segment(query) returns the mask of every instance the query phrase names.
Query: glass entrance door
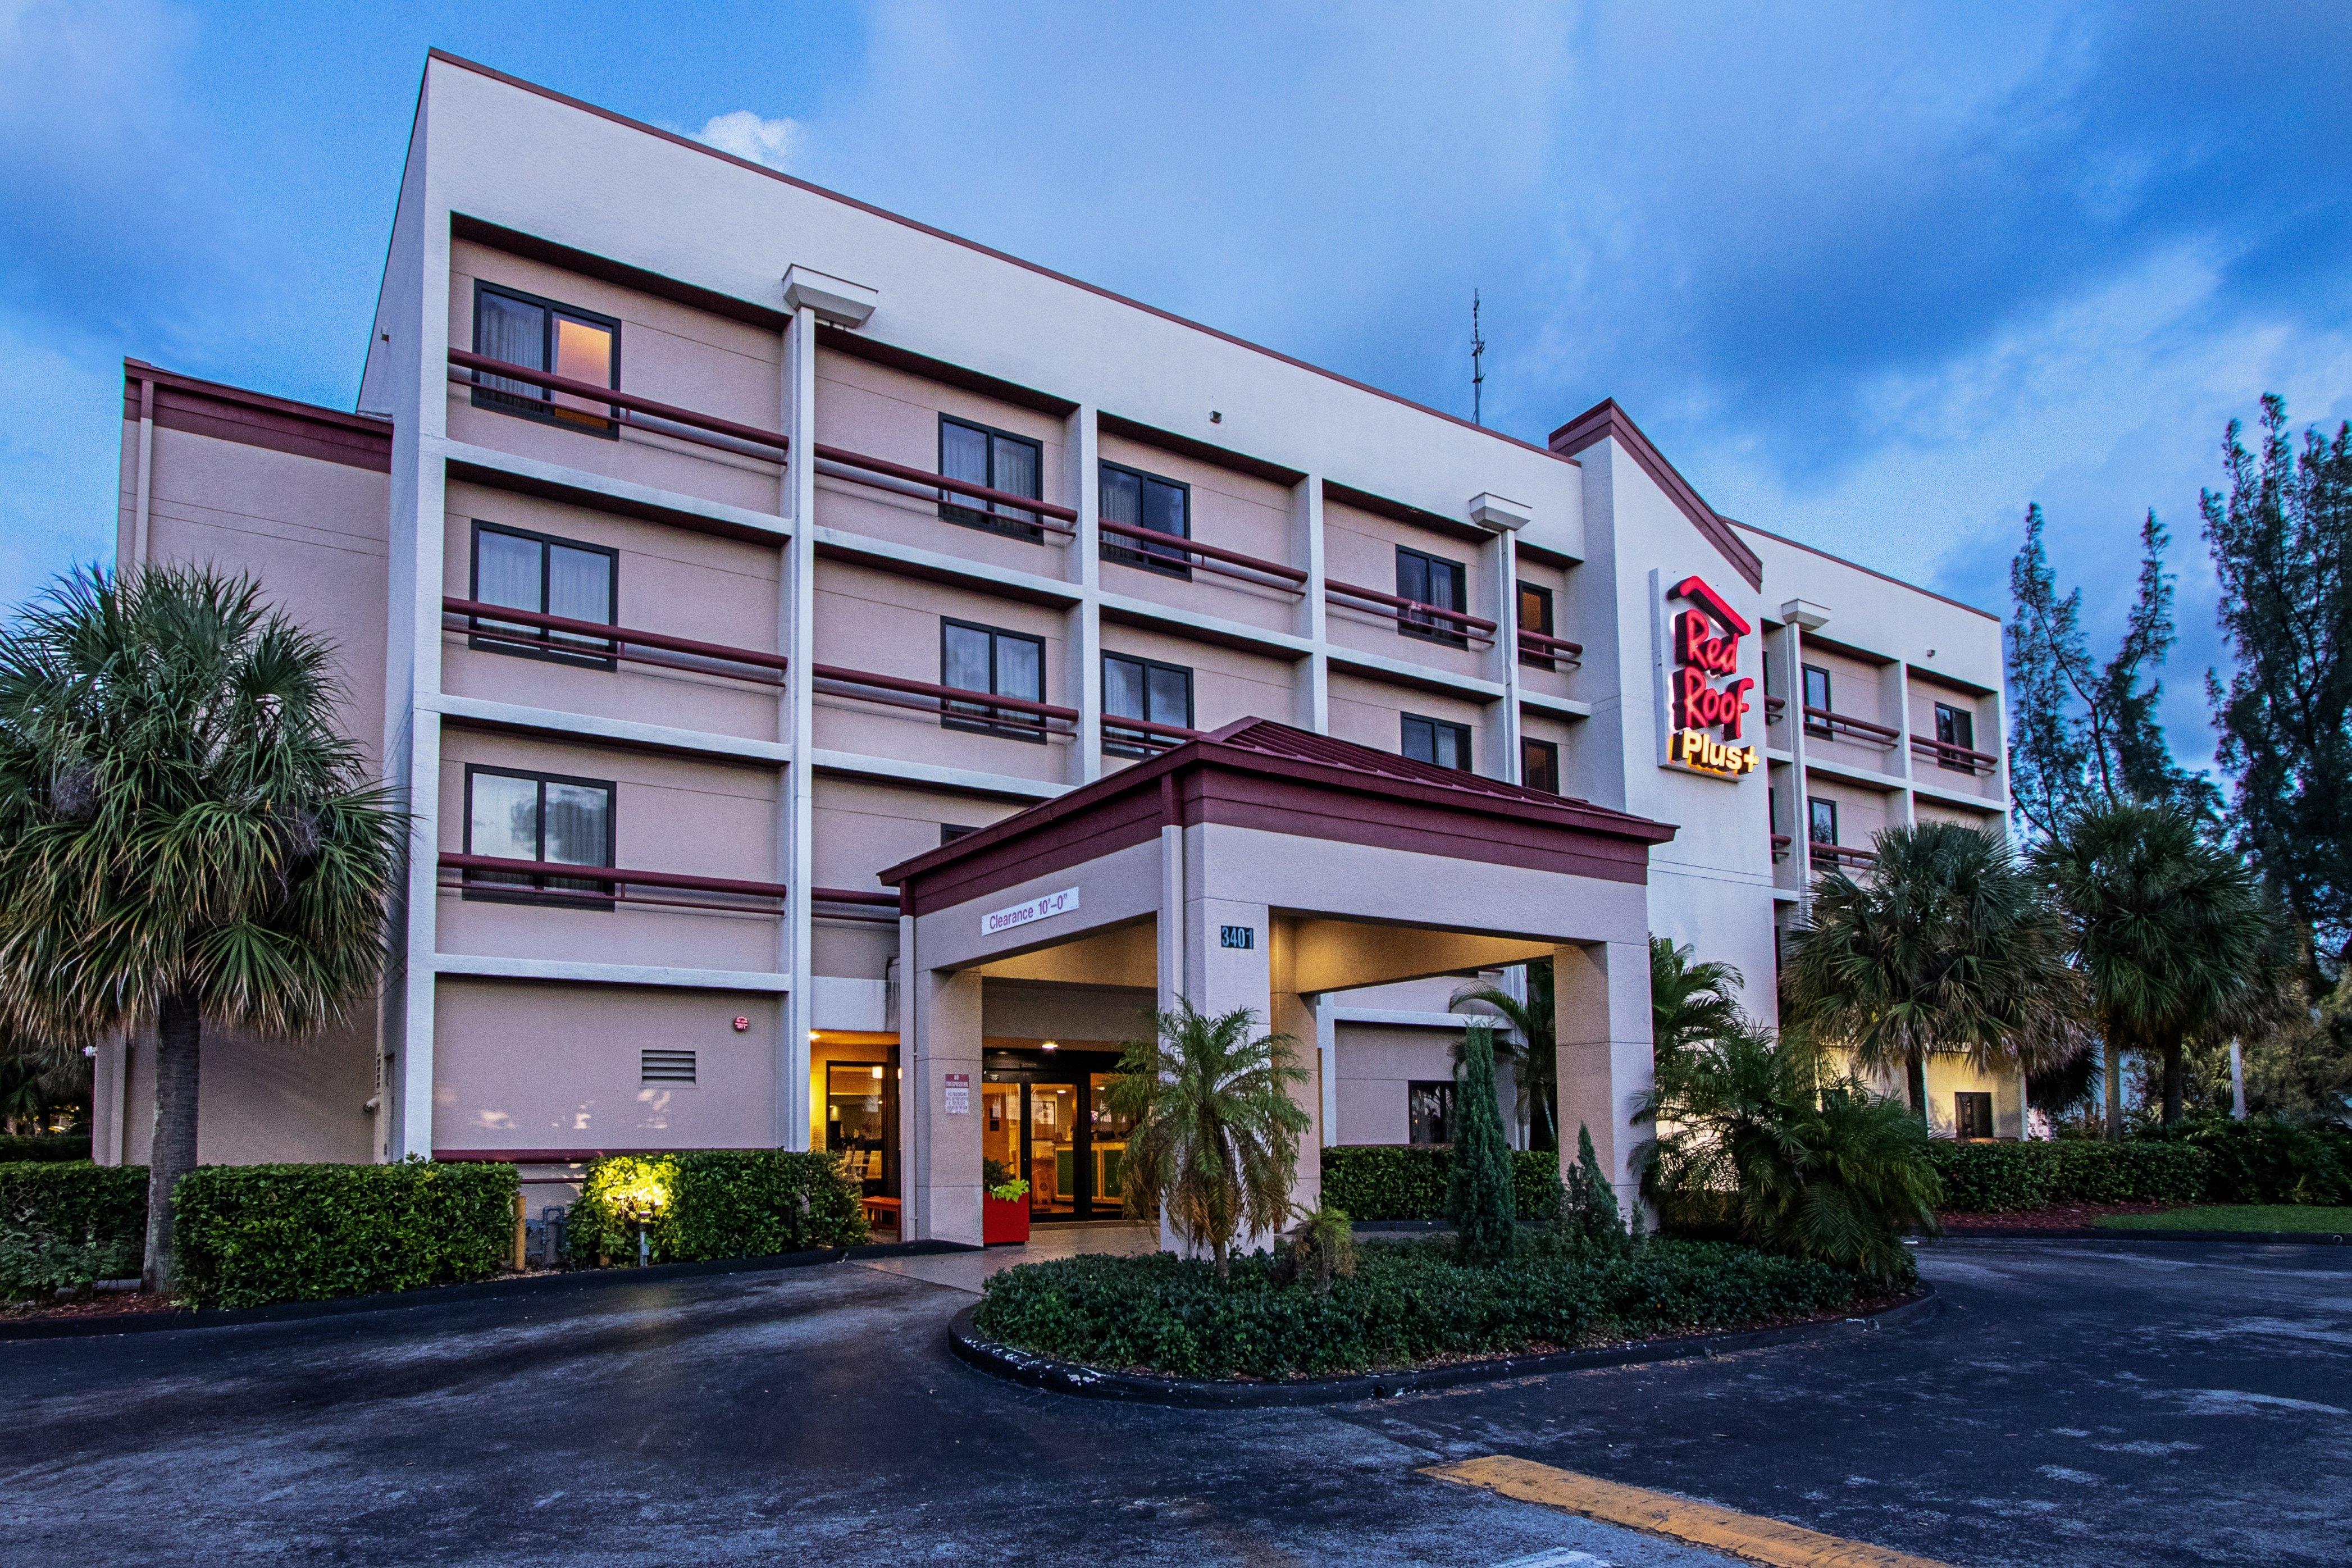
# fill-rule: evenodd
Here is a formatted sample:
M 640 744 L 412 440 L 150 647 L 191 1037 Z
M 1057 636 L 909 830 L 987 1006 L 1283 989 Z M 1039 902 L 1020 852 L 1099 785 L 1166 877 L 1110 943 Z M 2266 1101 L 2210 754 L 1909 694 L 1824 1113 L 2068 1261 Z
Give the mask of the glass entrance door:
M 1126 1142 L 1126 1126 L 1108 1117 L 1104 1100 L 1111 1075 L 1103 1069 L 1117 1060 L 1107 1053 L 1069 1051 L 1060 1053 L 991 1051 L 982 1085 L 982 1160 L 1003 1165 L 1028 1183 L 1032 1218 L 1036 1222 L 1116 1218 L 1121 1214 L 1118 1166 Z

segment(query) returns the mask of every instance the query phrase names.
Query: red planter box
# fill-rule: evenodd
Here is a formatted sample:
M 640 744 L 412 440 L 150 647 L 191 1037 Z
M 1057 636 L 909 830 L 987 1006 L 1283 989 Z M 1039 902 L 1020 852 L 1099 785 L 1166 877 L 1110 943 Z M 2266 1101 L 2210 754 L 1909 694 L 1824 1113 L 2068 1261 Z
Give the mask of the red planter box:
M 1029 1240 L 1031 1232 L 1031 1216 L 1027 1195 L 1007 1201 L 982 1194 L 982 1226 L 984 1245 L 1021 1244 Z

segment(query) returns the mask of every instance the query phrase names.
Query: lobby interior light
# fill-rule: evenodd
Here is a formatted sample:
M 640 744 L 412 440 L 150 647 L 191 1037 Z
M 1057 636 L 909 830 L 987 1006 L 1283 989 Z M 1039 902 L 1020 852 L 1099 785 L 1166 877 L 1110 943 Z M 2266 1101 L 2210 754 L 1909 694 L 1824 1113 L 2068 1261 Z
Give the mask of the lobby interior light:
M 871 1075 L 874 1079 L 878 1080 L 882 1079 L 886 1074 L 883 1065 L 877 1064 L 871 1068 Z

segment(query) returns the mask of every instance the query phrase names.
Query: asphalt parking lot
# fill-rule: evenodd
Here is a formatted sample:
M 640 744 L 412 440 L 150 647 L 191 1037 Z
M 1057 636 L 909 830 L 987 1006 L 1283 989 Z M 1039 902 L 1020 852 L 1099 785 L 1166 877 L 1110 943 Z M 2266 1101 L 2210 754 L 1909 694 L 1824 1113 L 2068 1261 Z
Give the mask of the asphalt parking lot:
M 856 1265 L 610 1287 L 552 1297 L 451 1302 L 276 1325 L 1 1344 L 0 1538 L 8 1562 L 700 1563 L 752 1557 L 830 1562 L 1358 1563 L 1699 1564 L 1722 1558 L 1427 1479 L 1420 1467 L 1479 1454 L 1507 1453 L 1957 1563 L 2338 1563 L 2352 1560 L 2352 1258 L 2332 1247 L 1960 1241 L 1923 1253 L 1946 1310 L 1917 1326 L 1696 1362 L 1601 1370 L 1324 1409 L 1205 1413 L 1079 1401 L 1003 1384 L 950 1361 L 940 1342 L 967 1292 Z

